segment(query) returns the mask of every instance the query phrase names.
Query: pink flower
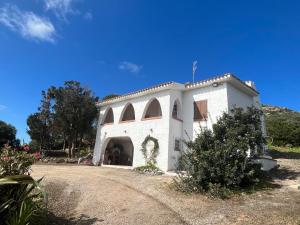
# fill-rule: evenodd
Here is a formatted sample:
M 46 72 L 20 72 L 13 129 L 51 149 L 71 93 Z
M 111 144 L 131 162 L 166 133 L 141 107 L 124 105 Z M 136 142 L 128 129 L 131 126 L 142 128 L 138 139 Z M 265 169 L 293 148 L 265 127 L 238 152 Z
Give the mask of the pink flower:
M 1 158 L 1 159 L 5 161 L 9 161 L 10 159 L 11 158 L 6 156 Z
M 30 150 L 30 147 L 27 145 L 23 147 L 23 150 L 27 152 Z
M 37 152 L 33 153 L 34 158 L 37 160 L 39 160 L 41 157 L 41 153 L 40 152 Z

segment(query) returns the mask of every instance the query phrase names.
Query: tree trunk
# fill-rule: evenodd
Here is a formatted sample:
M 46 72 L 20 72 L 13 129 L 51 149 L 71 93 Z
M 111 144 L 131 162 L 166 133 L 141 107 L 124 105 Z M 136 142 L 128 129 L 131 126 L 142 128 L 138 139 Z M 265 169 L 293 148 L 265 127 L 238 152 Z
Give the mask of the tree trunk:
M 75 142 L 77 141 L 73 141 L 72 143 L 71 152 L 71 157 L 74 158 L 75 156 Z
M 66 145 L 66 141 L 64 137 L 63 144 L 63 151 L 65 151 Z
M 72 143 L 71 139 L 69 139 L 68 144 L 68 157 L 71 158 L 72 158 Z
M 76 131 L 75 135 L 75 139 L 73 143 L 73 157 L 75 157 L 75 151 L 77 146 L 78 140 L 78 132 Z

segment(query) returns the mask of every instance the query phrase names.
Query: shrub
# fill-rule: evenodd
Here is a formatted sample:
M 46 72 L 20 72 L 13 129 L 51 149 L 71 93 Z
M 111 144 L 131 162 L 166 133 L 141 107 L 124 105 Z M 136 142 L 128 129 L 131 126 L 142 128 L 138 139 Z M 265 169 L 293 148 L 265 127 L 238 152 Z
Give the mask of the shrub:
M 29 150 L 30 150 L 28 146 L 23 147 L 19 149 L 13 149 L 10 147 L 6 145 L 2 150 L 0 156 L 0 175 L 3 176 L 9 176 L 23 174 L 29 174 L 30 167 L 34 162 L 36 158 L 38 153 L 32 154 L 28 154 Z
M 134 171 L 138 171 L 137 172 L 149 175 L 160 175 L 164 174 L 163 172 L 160 168 L 153 164 L 147 164 L 147 165 L 134 168 Z
M 262 134 L 261 125 L 261 112 L 254 108 L 248 108 L 246 112 L 240 108 L 235 108 L 228 113 L 224 113 L 214 126 L 212 131 L 207 129 L 201 129 L 195 140 L 186 142 L 187 150 L 183 153 L 178 166 L 178 176 L 175 180 L 176 187 L 183 191 L 187 191 L 204 192 L 214 196 L 226 197 L 234 189 L 249 185 L 256 181 L 260 173 L 260 165 L 254 164 L 252 159 L 258 154 L 262 152 L 265 141 Z
M 146 174 L 149 175 L 161 175 L 164 173 L 163 172 L 160 168 L 156 166 L 156 159 L 159 153 L 159 144 L 157 139 L 149 135 L 147 136 L 146 136 L 141 146 L 141 151 L 145 160 L 145 166 L 142 166 L 134 168 L 134 170 L 140 173 Z M 147 145 L 152 142 L 153 146 L 151 149 L 146 149 L 149 148 Z
M 79 152 L 79 157 L 84 157 L 90 154 L 91 153 L 89 149 L 85 148 L 86 149 L 81 149 Z
M 30 175 L 30 168 L 36 159 L 40 158 L 40 153 L 29 154 L 30 149 L 29 146 L 24 146 L 17 149 L 13 149 L 6 145 L 2 150 L 0 156 L 0 214 L 1 222 L 5 221 L 7 225 L 12 225 L 16 224 L 21 225 L 34 224 L 33 222 L 41 217 L 40 214 L 44 205 L 41 201 L 46 197 L 40 186 L 40 181 L 35 181 Z M 44 224 L 39 221 L 35 224 Z

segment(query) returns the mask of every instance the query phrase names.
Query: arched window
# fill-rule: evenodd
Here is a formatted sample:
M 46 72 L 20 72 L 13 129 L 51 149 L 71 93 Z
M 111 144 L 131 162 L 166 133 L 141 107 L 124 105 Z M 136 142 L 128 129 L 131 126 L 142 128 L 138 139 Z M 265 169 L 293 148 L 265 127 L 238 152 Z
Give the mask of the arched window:
M 181 120 L 182 119 L 181 116 L 181 109 L 179 100 L 177 100 L 179 99 L 175 100 L 172 111 L 172 118 Z
M 146 119 L 151 118 L 157 118 L 162 116 L 162 112 L 161 107 L 159 102 L 156 98 L 152 100 L 151 99 L 149 104 L 148 102 L 148 107 L 146 107 L 146 111 L 144 115 L 145 120 Z
M 129 104 L 123 109 L 123 114 L 122 112 L 121 116 L 122 114 L 121 119 L 120 121 L 122 122 L 123 121 L 134 121 L 135 119 L 135 112 L 132 104 L 131 103 Z
M 102 124 L 109 124 L 114 122 L 114 116 L 112 108 L 111 108 L 107 109 L 107 110 L 104 117 Z

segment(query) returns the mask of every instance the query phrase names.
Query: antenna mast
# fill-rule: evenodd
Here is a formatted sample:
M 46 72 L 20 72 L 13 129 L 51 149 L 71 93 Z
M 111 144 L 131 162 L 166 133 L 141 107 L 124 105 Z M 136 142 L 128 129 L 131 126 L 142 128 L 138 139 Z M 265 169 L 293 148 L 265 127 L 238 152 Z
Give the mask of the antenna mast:
M 196 73 L 198 61 L 196 59 L 194 62 L 193 60 L 192 69 L 193 78 L 193 82 L 194 84 L 195 73 Z

